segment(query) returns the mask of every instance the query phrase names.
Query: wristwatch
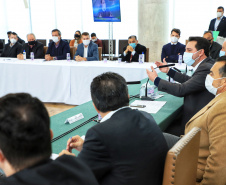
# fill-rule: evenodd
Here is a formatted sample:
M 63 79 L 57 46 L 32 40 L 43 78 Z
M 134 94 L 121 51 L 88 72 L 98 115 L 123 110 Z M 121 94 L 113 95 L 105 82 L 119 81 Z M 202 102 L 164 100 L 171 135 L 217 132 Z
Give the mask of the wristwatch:
M 53 57 L 53 60 L 56 60 L 57 58 L 58 57 Z

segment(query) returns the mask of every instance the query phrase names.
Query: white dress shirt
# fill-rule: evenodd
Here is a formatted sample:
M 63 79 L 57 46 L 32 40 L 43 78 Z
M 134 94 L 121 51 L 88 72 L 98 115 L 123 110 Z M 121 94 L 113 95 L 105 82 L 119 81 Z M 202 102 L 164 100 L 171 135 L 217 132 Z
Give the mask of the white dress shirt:
M 223 17 L 222 15 L 221 18 L 219 20 L 216 18 L 215 26 L 214 27 L 215 31 L 216 31 Z
M 200 64 L 207 58 L 204 59 L 200 62 L 193 68 L 193 72 L 195 72 Z
M 82 57 L 87 58 L 88 56 L 88 45 L 86 48 L 84 45 L 84 56 Z

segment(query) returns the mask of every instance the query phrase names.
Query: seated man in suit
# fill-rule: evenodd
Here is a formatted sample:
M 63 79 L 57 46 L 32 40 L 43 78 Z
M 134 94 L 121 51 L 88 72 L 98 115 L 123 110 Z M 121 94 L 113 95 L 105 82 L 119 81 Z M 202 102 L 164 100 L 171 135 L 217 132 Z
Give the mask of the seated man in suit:
M 43 44 L 37 41 L 36 42 L 36 38 L 34 34 L 32 33 L 28 34 L 27 35 L 27 39 L 28 43 L 23 44 L 22 51 L 22 52 L 25 51 L 26 53 L 26 58 L 29 59 L 30 59 L 30 55 L 32 51 L 34 54 L 34 58 L 36 59 L 40 58 L 44 58 L 44 48 Z M 17 57 L 18 59 L 23 60 L 24 58 L 23 59 L 23 55 L 21 52 Z
M 226 55 L 226 41 L 225 41 L 222 46 L 222 48 L 220 52 L 219 57 L 224 56 Z
M 100 185 L 139 185 L 151 185 L 149 184 L 161 185 L 165 158 L 168 148 L 162 132 L 151 115 L 145 112 L 131 109 L 129 106 L 129 98 L 127 85 L 125 79 L 121 76 L 115 73 L 108 72 L 100 75 L 94 78 L 91 84 L 91 95 L 94 106 L 96 110 L 102 117 L 101 123 L 99 123 L 88 130 L 85 138 L 85 142 L 78 136 L 73 137 L 68 141 L 67 150 L 63 150 L 61 154 L 69 154 L 73 148 L 81 151 L 78 158 L 86 163 L 91 168 L 97 179 Z
M 97 47 L 103 47 L 102 42 L 101 40 L 97 38 L 96 33 L 92 33 L 91 36 L 92 41 L 96 44 L 99 46 Z
M 68 42 L 63 40 L 62 41 L 61 34 L 60 30 L 56 29 L 55 29 L 53 30 L 52 31 L 52 38 L 53 42 L 50 42 L 48 46 L 48 49 L 45 56 L 45 60 L 49 61 L 52 60 L 62 60 L 66 59 L 67 52 L 68 53 L 70 53 L 70 47 Z
M 17 35 L 18 39 L 18 42 L 22 45 L 26 42 L 23 40 Z M 10 43 L 10 37 L 11 33 L 16 33 L 14 32 L 9 31 L 7 32 L 8 38 L 8 43 Z
M 209 26 L 209 30 L 212 31 L 219 31 L 219 36 L 222 37 L 226 38 L 226 17 L 224 15 L 224 8 L 221 6 L 217 8 L 217 18 L 212 19 Z
M 226 62 L 226 55 L 217 59 L 214 65 L 211 69 L 210 74 L 206 78 L 205 85 L 208 91 L 216 97 L 211 101 L 188 121 L 185 128 L 185 134 L 189 132 L 193 127 L 197 127 L 201 128 L 201 133 L 199 155 L 198 161 L 197 176 L 197 185 L 226 185 L 226 176 L 223 174 L 226 174 L 226 159 L 225 155 L 226 151 L 226 126 L 225 122 L 226 118 Z
M 10 94 L 0 98 L 0 167 L 4 172 L 7 178 L 0 179 L 0 185 L 29 185 L 48 185 L 52 184 L 57 185 L 75 184 L 82 185 L 96 185 L 98 184 L 92 172 L 82 161 L 70 156 L 63 156 L 58 158 L 54 161 L 50 159 L 51 153 L 51 141 L 53 134 L 50 128 L 50 121 L 48 113 L 45 107 L 41 101 L 25 93 L 20 93 L 16 94 Z
M 162 62 L 165 57 L 166 62 L 173 63 L 177 63 L 178 61 L 178 57 L 179 55 L 183 55 L 185 50 L 185 45 L 178 42 L 179 38 L 180 38 L 181 32 L 179 29 L 173 28 L 175 29 L 172 29 L 170 37 L 171 37 L 171 42 L 163 46 L 161 56 L 161 60 Z
M 138 62 L 139 60 L 139 54 L 144 54 L 146 57 L 146 47 L 138 43 L 137 37 L 134 35 L 133 35 L 128 38 L 128 44 L 130 45 L 128 45 L 123 48 L 122 61 L 133 62 Z
M 78 45 L 78 47 L 75 55 L 74 58 L 77 61 L 98 61 L 99 59 L 99 55 L 98 48 L 97 44 L 96 44 L 91 41 L 90 42 L 90 37 L 88 32 L 83 32 L 82 35 L 82 39 L 83 43 Z
M 20 54 L 22 50 L 22 45 L 18 42 L 18 38 L 16 33 L 14 32 L 13 31 L 10 35 L 10 43 L 6 44 L 4 49 L 1 55 L 1 57 L 9 57 L 16 58 L 18 54 Z
M 214 62 L 209 56 L 210 44 L 205 38 L 201 37 L 190 37 L 183 58 L 185 63 L 189 66 L 194 66 L 194 73 L 190 76 L 178 72 L 172 69 L 167 68 L 161 68 L 160 70 L 165 73 L 179 83 L 171 83 L 165 80 L 158 77 L 158 75 L 154 69 L 153 66 L 151 67 L 152 71 L 147 70 L 148 78 L 157 86 L 159 91 L 163 91 L 178 97 L 184 97 L 184 101 L 182 119 L 181 121 L 178 121 L 171 125 L 166 131 L 167 132 L 178 136 L 183 135 L 184 131 L 185 125 L 189 120 L 193 116 L 213 99 L 214 97 L 205 87 L 205 83 L 206 75 L 209 74 L 210 70 L 214 63 Z M 166 61 L 162 62 L 155 62 L 158 67 L 162 65 L 167 65 Z
M 213 37 L 212 31 L 206 31 L 203 36 L 205 38 L 210 42 L 210 55 L 213 59 L 217 59 L 219 56 L 220 51 L 222 48 L 222 46 L 218 43 L 213 41 L 214 38 Z

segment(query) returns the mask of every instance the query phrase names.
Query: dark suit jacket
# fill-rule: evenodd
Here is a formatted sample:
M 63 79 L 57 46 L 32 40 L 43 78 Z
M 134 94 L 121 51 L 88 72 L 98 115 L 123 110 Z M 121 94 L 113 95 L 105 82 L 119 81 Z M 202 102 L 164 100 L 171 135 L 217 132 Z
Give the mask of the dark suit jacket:
M 215 59 L 219 58 L 219 54 L 221 49 L 222 49 L 222 46 L 218 43 L 213 41 L 213 43 L 210 49 L 210 56 L 214 59 Z
M 226 38 L 226 18 L 224 15 L 221 21 L 218 26 L 217 30 L 216 31 L 219 31 L 219 36 L 221 36 L 225 38 Z M 214 31 L 216 30 L 214 29 L 216 20 L 216 18 L 214 19 L 212 19 L 209 26 L 209 30 Z
M 91 40 L 90 43 L 88 47 L 87 61 L 98 61 L 99 59 L 98 45 L 94 43 Z M 74 58 L 78 55 L 82 57 L 84 57 L 84 44 L 82 43 L 80 44 L 79 44 L 75 55 Z
M 143 51 L 146 59 L 146 47 L 140 44 L 137 44 L 136 48 L 135 49 L 136 52 L 135 53 L 133 57 L 132 58 L 131 62 L 138 62 L 139 60 L 139 54 L 142 54 Z M 126 45 L 123 49 L 122 57 L 122 61 L 130 61 L 131 53 L 132 52 L 128 52 L 126 56 L 124 56 L 124 51 L 125 51 L 127 47 Z
M 185 51 L 185 47 L 186 47 L 185 45 L 180 43 L 179 41 L 175 46 L 175 49 L 173 53 L 171 51 L 172 46 L 171 43 L 169 43 L 163 46 L 161 56 L 161 60 L 162 62 L 164 58 L 166 58 L 166 62 L 173 63 L 177 63 L 178 61 L 178 55 L 180 52 L 180 55 L 183 55 Z M 168 56 L 168 58 L 165 57 Z
M 31 51 L 30 50 L 30 45 L 29 47 L 28 43 L 26 43 L 23 45 L 22 52 L 25 50 L 26 54 L 26 58 L 29 59 L 30 59 L 30 52 L 34 52 L 34 58 L 36 59 L 40 58 L 44 58 L 44 47 L 42 43 L 38 42 L 36 42 L 36 43 L 33 47 Z
M 13 46 L 14 47 L 10 47 L 10 43 L 6 44 L 2 54 L 1 57 L 9 57 L 16 58 L 18 54 L 20 54 L 22 50 L 22 45 L 20 43 L 16 42 Z
M 3 185 L 59 185 L 98 185 L 97 181 L 94 176 L 90 169 L 81 161 L 72 156 L 63 155 L 55 160 L 54 161 L 50 160 L 42 161 L 42 162 L 31 167 L 20 171 L 7 178 L 3 179 L 0 179 L 0 184 Z
M 54 42 L 50 42 L 46 54 L 50 54 L 50 56 L 55 57 L 56 55 L 57 59 L 58 60 L 62 60 L 66 59 L 67 52 L 68 53 L 70 53 L 70 47 L 68 42 L 61 39 L 59 44 L 58 48 L 55 47 L 55 43 Z
M 184 129 L 185 125 L 190 119 L 193 116 L 206 105 L 214 98 L 214 95 L 209 92 L 205 87 L 205 80 L 208 73 L 209 75 L 211 67 L 214 63 L 214 61 L 209 57 L 207 57 L 198 67 L 191 77 L 185 74 L 179 73 L 171 69 L 170 70 L 167 75 L 169 76 L 179 83 L 171 83 L 165 80 L 160 79 L 160 80 L 158 84 L 158 90 L 161 91 L 166 92 L 175 96 L 180 97 L 184 97 L 183 114 L 182 125 Z M 156 81 L 159 79 L 155 79 L 155 83 L 156 85 Z
M 87 132 L 83 148 L 78 157 L 80 159 L 84 161 L 92 170 L 97 179 L 101 185 L 151 185 L 149 184 L 161 185 L 165 158 L 168 148 L 162 132 L 150 114 L 136 110 L 133 110 L 129 108 L 124 108 L 113 114 L 111 118 L 90 128 Z

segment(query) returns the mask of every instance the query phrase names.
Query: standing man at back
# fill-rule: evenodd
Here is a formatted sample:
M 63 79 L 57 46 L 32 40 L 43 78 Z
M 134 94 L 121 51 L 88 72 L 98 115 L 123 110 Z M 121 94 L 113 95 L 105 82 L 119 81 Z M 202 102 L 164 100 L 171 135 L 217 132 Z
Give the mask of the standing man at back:
M 219 31 L 219 36 L 225 38 L 226 38 L 226 17 L 224 15 L 224 7 L 221 6 L 217 8 L 217 18 L 212 19 L 209 26 L 209 30 L 212 31 Z
M 77 157 L 86 163 L 92 170 L 100 184 L 101 185 L 148 185 L 153 184 L 158 185 L 162 185 L 162 179 L 165 159 L 168 148 L 162 132 L 151 115 L 145 112 L 134 110 L 129 107 L 129 98 L 127 85 L 125 79 L 121 76 L 115 73 L 108 72 L 100 75 L 94 78 L 91 84 L 91 95 L 94 106 L 96 110 L 102 117 L 101 123 L 99 123 L 88 130 L 86 135 L 85 142 L 77 135 L 68 141 L 68 150 L 70 151 L 74 148 L 82 152 Z M 63 151 L 62 153 L 70 154 L 69 152 Z

